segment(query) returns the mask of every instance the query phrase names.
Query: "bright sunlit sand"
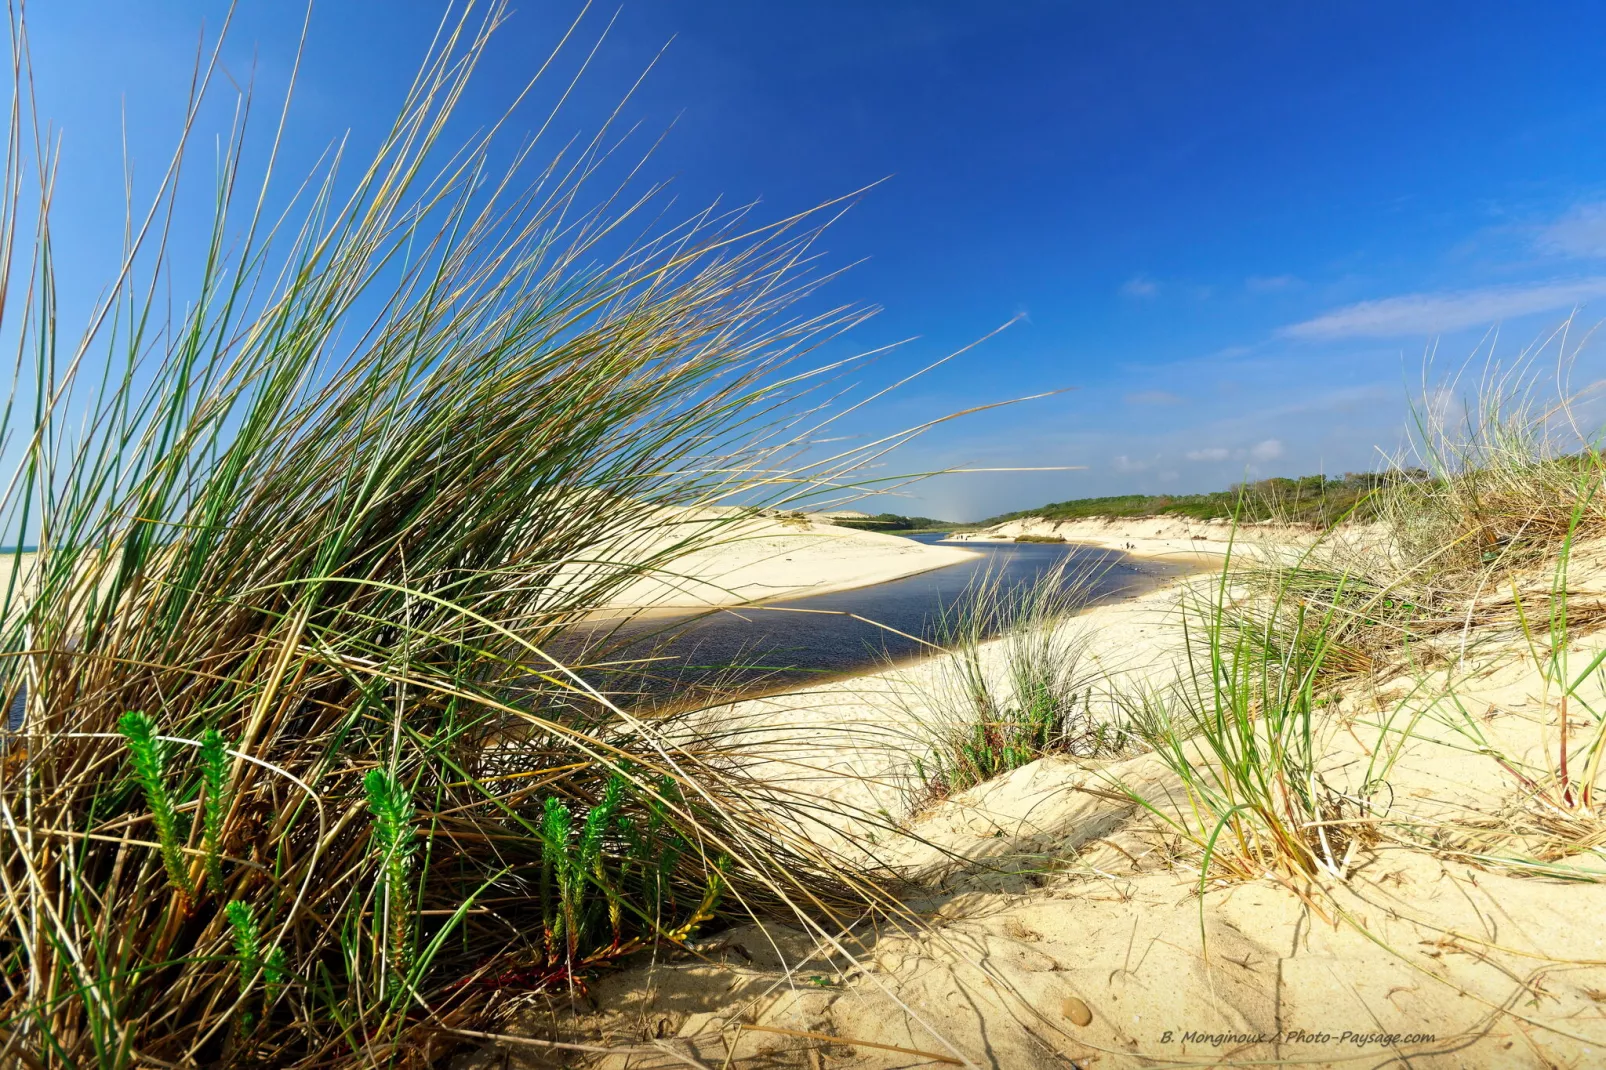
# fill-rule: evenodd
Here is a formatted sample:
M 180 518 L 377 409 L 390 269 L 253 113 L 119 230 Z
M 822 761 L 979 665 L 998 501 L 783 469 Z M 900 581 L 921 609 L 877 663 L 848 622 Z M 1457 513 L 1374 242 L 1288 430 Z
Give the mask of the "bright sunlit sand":
M 706 522 L 722 524 L 716 543 L 672 559 L 612 597 L 610 611 L 644 609 L 659 612 L 729 607 L 752 602 L 827 593 L 877 584 L 967 560 L 976 555 L 960 547 L 922 544 L 893 535 L 845 528 L 803 517 L 760 517 L 729 523 L 722 515 Z M 651 553 L 662 540 L 687 538 L 687 527 L 698 523 L 695 517 L 676 525 L 636 551 Z

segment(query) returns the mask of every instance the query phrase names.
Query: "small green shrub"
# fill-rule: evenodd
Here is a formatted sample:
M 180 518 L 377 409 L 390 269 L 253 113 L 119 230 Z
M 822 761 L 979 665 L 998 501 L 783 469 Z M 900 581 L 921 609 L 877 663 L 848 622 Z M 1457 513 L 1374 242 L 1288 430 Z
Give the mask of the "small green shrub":
M 1322 871 L 1342 878 L 1367 838 L 1368 799 L 1377 786 L 1369 771 L 1348 795 L 1329 786 L 1320 769 L 1328 723 L 1321 673 L 1333 647 L 1330 615 L 1309 612 L 1296 604 L 1288 614 L 1276 599 L 1259 630 L 1234 612 L 1228 590 L 1229 562 L 1212 597 L 1185 616 L 1186 666 L 1178 682 L 1168 687 L 1124 697 L 1135 731 L 1181 781 L 1182 798 L 1164 801 L 1132 791 L 1132 797 L 1202 852 L 1201 886 L 1209 874 L 1249 880 L 1269 873 L 1298 880 Z
M 145 796 L 160 847 L 161 856 L 170 882 L 174 888 L 187 896 L 193 893 L 178 826 L 178 818 L 172 792 L 167 781 L 165 746 L 157 735 L 154 723 L 144 712 L 130 711 L 119 720 L 119 730 L 126 740 L 130 762 L 136 779 Z
M 1063 564 L 1027 587 L 1006 589 L 996 577 L 986 577 L 941 620 L 939 644 L 947 649 L 938 665 L 939 678 L 934 709 L 910 710 L 930 740 L 926 755 L 915 762 L 923 800 L 945 797 L 1054 753 L 1101 758 L 1125 752 L 1132 740 L 1126 729 L 1094 714 L 1093 696 L 1099 673 L 1083 668 L 1084 635 L 1069 620 L 1084 604 L 1098 577 L 1093 572 L 1070 576 Z
M 225 914 L 233 937 L 239 972 L 239 987 L 242 1000 L 248 996 L 264 963 L 261 947 L 259 928 L 249 904 L 234 899 L 225 906 Z
M 387 923 L 389 966 L 397 976 L 406 977 L 413 959 L 413 898 L 410 879 L 416 842 L 412 799 L 400 780 L 375 767 L 364 776 L 364 786 L 372 819 L 372 842 L 379 859 L 381 904 Z
M 230 800 L 227 786 L 229 771 L 228 749 L 221 733 L 214 728 L 203 731 L 200 752 L 200 762 L 203 787 L 203 846 L 205 867 L 209 890 L 221 895 L 225 887 L 221 862 L 222 856 L 223 825 Z

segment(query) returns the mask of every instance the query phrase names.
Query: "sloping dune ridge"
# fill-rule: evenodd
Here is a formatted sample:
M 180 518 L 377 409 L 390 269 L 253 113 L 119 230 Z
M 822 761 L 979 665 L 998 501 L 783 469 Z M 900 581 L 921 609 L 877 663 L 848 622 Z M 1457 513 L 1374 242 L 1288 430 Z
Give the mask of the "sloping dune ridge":
M 1129 551 L 1139 556 L 1164 557 L 1192 554 L 1223 556 L 1231 554 L 1255 556 L 1270 545 L 1282 553 L 1290 548 L 1306 548 L 1317 542 L 1318 530 L 1309 526 L 1271 522 L 1234 523 L 1227 519 L 1199 520 L 1177 515 L 1133 518 L 1087 518 L 1061 521 L 1032 516 L 1008 521 L 978 531 L 953 534 L 950 541 L 1010 541 L 1020 536 L 1046 538 Z M 1347 525 L 1345 534 L 1350 543 L 1380 540 L 1384 534 L 1381 528 L 1365 525 Z
M 842 527 L 799 514 L 744 516 L 730 510 L 708 508 L 678 512 L 670 523 L 658 523 L 643 537 L 631 542 L 628 553 L 645 556 L 675 542 L 694 539 L 718 528 L 718 542 L 677 557 L 653 574 L 640 579 L 610 599 L 613 609 L 685 610 L 737 605 L 761 600 L 818 594 L 881 583 L 967 560 L 975 555 L 959 546 L 931 545 L 888 534 Z
M 554 1001 L 525 1011 L 524 1035 L 628 1048 L 628 1053 L 576 1057 L 607 1068 L 714 1066 L 910 1068 L 943 1065 L 1007 1068 L 1259 1065 L 1326 1067 L 1577 1067 L 1606 1065 L 1606 868 L 1597 849 L 1557 859 L 1573 880 L 1490 863 L 1523 845 L 1501 838 L 1526 790 L 1495 752 L 1539 764 L 1556 742 L 1556 696 L 1525 637 L 1508 629 L 1474 635 L 1455 664 L 1398 672 L 1342 692 L 1323 721 L 1320 777 L 1353 793 L 1376 772 L 1381 739 L 1402 740 L 1387 772 L 1384 831 L 1348 855 L 1342 877 L 1201 880 L 1200 860 L 1143 806 L 1187 808 L 1182 784 L 1153 753 L 1099 760 L 1049 756 L 936 803 L 920 798 L 918 725 L 942 702 L 942 657 L 786 696 L 736 703 L 709 716 L 745 738 L 753 769 L 779 789 L 818 800 L 817 843 L 898 883 L 909 917 L 814 932 L 783 924 L 747 925 L 709 936 L 701 945 L 598 978 L 585 1002 Z M 1088 706 L 1114 716 L 1114 696 L 1175 681 L 1187 655 L 1182 620 L 1215 577 L 1199 576 L 1071 619 L 1101 680 Z M 1575 606 L 1606 607 L 1606 543 L 1577 548 L 1566 585 Z M 465 1066 L 550 1066 L 551 1049 L 500 1043 L 462 1061 Z M 1568 655 L 1579 668 L 1606 654 L 1606 632 L 1578 637 Z M 1603 678 L 1593 673 L 1574 694 L 1574 709 L 1603 709 Z M 1115 544 L 1137 542 L 1154 524 L 1101 525 Z M 1002 640 L 983 648 L 988 672 L 1003 672 Z M 1575 747 L 1596 726 L 1574 719 Z M 1409 737 L 1379 729 L 1410 724 Z

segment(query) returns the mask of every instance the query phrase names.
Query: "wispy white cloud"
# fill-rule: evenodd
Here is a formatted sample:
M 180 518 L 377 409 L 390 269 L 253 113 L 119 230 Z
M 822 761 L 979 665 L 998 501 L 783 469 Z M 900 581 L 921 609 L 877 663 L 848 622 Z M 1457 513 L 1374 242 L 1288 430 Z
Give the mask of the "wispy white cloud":
M 1324 340 L 1351 337 L 1385 337 L 1433 333 L 1487 325 L 1512 317 L 1567 308 L 1606 295 L 1606 275 L 1439 293 L 1409 294 L 1350 305 L 1282 329 L 1279 333 L 1285 337 L 1310 340 Z
M 1123 454 L 1113 457 L 1113 466 L 1115 471 L 1128 474 L 1147 471 L 1155 466 L 1156 461 L 1152 459 L 1148 460 L 1139 459 L 1135 460 Z
M 1567 256 L 1593 258 L 1606 257 L 1606 203 L 1597 202 L 1578 205 L 1553 223 L 1540 229 L 1536 243 L 1542 251 Z
M 1301 280 L 1291 275 L 1284 274 L 1273 276 L 1250 276 L 1245 281 L 1245 288 L 1252 293 L 1267 293 L 1287 290 L 1301 285 Z
M 1282 456 L 1284 452 L 1284 445 L 1279 439 L 1266 439 L 1251 447 L 1248 452 L 1250 459 L 1262 462 L 1274 460 Z
M 1124 297 L 1143 299 L 1156 297 L 1159 291 L 1159 283 L 1145 275 L 1139 274 L 1127 280 L 1122 286 L 1120 292 Z
M 1174 405 L 1182 403 L 1183 398 L 1171 392 L 1160 390 L 1147 390 L 1126 394 L 1123 399 L 1127 404 L 1136 405 Z
M 1229 449 L 1225 447 L 1206 447 L 1189 450 L 1184 453 L 1185 460 L 1196 462 L 1219 462 L 1231 458 L 1239 460 L 1247 459 L 1258 462 L 1274 461 L 1285 453 L 1283 441 L 1276 439 L 1266 439 L 1246 448 Z

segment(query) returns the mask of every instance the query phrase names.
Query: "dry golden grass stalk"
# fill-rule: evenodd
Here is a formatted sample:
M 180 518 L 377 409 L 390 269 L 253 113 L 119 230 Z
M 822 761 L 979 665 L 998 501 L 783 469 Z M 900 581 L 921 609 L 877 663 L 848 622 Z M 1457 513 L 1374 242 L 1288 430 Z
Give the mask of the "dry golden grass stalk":
M 427 1065 L 514 990 L 582 985 L 587 971 L 658 941 L 680 942 L 721 913 L 779 911 L 815 919 L 862 912 L 880 893 L 791 832 L 718 749 L 616 708 L 546 651 L 553 639 L 629 583 L 722 532 L 720 524 L 681 525 L 681 511 L 748 492 L 775 497 L 838 482 L 856 455 L 787 469 L 812 374 L 789 365 L 863 315 L 846 307 L 784 317 L 820 280 L 807 267 L 817 226 L 809 215 L 759 227 L 741 211 L 619 237 L 653 201 L 622 186 L 584 210 L 583 191 L 610 162 L 605 130 L 522 179 L 527 150 L 496 175 L 490 133 L 448 146 L 442 131 L 505 8 L 495 2 L 480 19 L 449 15 L 376 157 L 349 176 L 314 175 L 284 218 L 266 218 L 242 165 L 247 135 L 237 128 L 221 159 L 211 236 L 191 301 L 155 301 L 167 280 L 181 147 L 155 209 L 134 223 L 125 268 L 74 350 L 57 356 L 46 187 L 28 289 L 0 286 L 23 355 L 1 435 L 26 448 L 0 507 L 9 536 L 38 539 L 4 597 L 0 692 L 25 710 L 0 765 L 0 1062 L 33 1065 Z M 22 193 L 25 106 L 13 110 L 0 246 L 27 250 Z M 218 70 L 215 53 L 199 70 L 185 136 Z M 20 11 L 12 11 L 14 65 L 27 71 Z

